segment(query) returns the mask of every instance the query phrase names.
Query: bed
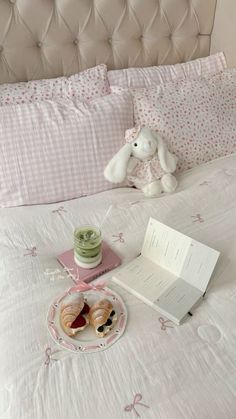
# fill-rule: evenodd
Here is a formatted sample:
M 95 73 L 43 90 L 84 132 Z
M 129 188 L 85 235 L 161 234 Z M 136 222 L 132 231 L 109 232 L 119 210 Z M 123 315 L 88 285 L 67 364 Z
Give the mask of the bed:
M 178 187 L 174 194 L 165 194 L 158 198 L 147 199 L 140 190 L 121 187 L 78 198 L 49 204 L 12 206 L 0 209 L 0 286 L 1 304 L 0 351 L 1 355 L 0 378 L 0 417 L 6 419 L 91 419 L 95 418 L 116 419 L 141 417 L 147 419 L 232 419 L 236 418 L 235 319 L 236 286 L 235 281 L 236 257 L 236 154 L 232 153 L 189 169 L 178 175 Z M 223 11 L 223 1 L 171 1 L 76 1 L 10 1 L 0 0 L 0 82 L 7 83 L 69 75 L 105 62 L 110 70 L 176 63 L 206 56 L 211 52 L 224 51 L 230 67 L 236 66 L 233 22 L 227 24 L 235 7 L 232 1 L 227 1 L 227 6 Z M 68 352 L 54 341 L 47 330 L 46 317 L 51 302 L 74 284 L 60 267 L 59 275 L 53 276 L 49 274 L 58 271 L 57 255 L 71 248 L 73 231 L 76 226 L 89 223 L 100 225 L 110 208 L 103 226 L 103 236 L 125 263 L 139 255 L 149 217 L 154 218 L 220 251 L 221 255 L 206 295 L 201 303 L 181 326 L 177 326 L 111 281 L 111 272 L 99 278 L 122 297 L 128 310 L 128 321 L 124 335 L 107 350 L 88 354 Z M 225 24 L 225 34 L 220 30 Z

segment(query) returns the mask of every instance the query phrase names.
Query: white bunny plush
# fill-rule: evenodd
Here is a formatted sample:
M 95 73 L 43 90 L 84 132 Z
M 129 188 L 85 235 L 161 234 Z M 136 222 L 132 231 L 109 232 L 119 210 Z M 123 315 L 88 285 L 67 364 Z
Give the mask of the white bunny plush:
M 104 171 L 104 175 L 107 180 L 114 183 L 118 183 L 123 182 L 127 178 L 130 184 L 142 190 L 147 197 L 157 197 L 163 192 L 171 193 L 177 188 L 177 180 L 172 174 L 176 169 L 177 157 L 169 152 L 165 143 L 159 134 L 155 133 L 146 127 L 137 127 L 126 130 L 125 134 L 126 144 L 115 154 L 106 167 Z

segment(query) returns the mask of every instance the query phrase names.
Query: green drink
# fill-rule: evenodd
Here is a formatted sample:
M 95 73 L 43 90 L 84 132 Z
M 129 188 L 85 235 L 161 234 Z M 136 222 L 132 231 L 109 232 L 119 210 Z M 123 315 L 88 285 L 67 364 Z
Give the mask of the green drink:
M 81 267 L 86 269 L 90 269 L 95 267 L 101 262 L 102 258 L 102 241 L 101 232 L 98 227 L 87 225 L 86 226 L 82 226 L 75 229 L 74 234 L 74 259 L 76 264 Z

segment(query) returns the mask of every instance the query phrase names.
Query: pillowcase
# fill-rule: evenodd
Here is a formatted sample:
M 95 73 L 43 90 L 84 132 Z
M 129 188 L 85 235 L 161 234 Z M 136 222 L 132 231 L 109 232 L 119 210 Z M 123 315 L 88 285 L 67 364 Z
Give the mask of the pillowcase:
M 126 129 L 133 126 L 133 113 L 132 98 L 127 92 L 119 95 L 111 94 L 86 103 L 64 99 L 59 102 L 47 101 L 20 105 L 0 107 L 0 203 L 1 207 L 57 202 L 110 189 L 115 186 L 105 180 L 103 173 L 104 169 L 108 162 L 124 143 L 124 134 Z
M 172 65 L 158 66 L 139 68 L 131 68 L 120 70 L 116 70 L 108 71 L 108 77 L 110 85 L 118 86 L 124 88 L 131 87 L 135 88 L 142 87 L 148 87 L 153 85 L 157 85 L 176 80 L 185 79 L 193 79 L 199 77 L 217 73 L 227 68 L 225 56 L 222 52 L 216 54 L 184 63 Z
M 177 172 L 180 172 L 205 162 L 236 152 L 236 106 L 235 102 L 236 92 L 236 70 L 232 69 L 208 78 L 202 78 L 194 80 L 185 80 L 177 81 L 151 88 L 143 89 L 137 89 L 134 92 L 134 117 L 136 125 L 146 126 L 159 132 L 167 142 L 169 148 L 178 158 Z
M 82 101 L 105 95 L 110 93 L 110 89 L 107 74 L 107 70 L 106 66 L 102 64 L 69 77 L 62 77 L 51 79 L 35 80 L 27 82 L 12 83 L 0 85 L 0 106 L 19 104 L 52 99 L 56 100 L 59 98 L 77 98 Z

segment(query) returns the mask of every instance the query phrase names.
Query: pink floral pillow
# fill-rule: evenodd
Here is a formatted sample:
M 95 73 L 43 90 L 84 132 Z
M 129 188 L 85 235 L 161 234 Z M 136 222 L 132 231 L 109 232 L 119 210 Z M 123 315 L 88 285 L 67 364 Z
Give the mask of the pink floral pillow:
M 112 94 L 86 102 L 75 100 L 63 99 L 59 101 L 43 101 L 18 105 L 12 105 L 0 107 L 0 153 L 1 157 L 0 170 L 0 207 L 16 206 L 26 204 L 35 204 L 57 202 L 99 192 L 115 186 L 105 180 L 103 173 L 108 162 L 124 143 L 125 130 L 133 126 L 133 114 L 132 97 L 127 93 L 118 95 Z
M 109 94 L 110 90 L 107 74 L 107 69 L 105 65 L 102 64 L 95 67 L 76 74 L 69 77 L 62 77 L 51 79 L 35 80 L 27 82 L 12 83 L 0 85 L 0 106 L 15 104 L 28 103 L 45 100 L 56 100 L 59 98 L 76 98 L 82 101 L 91 99 Z
M 202 78 L 194 80 L 182 80 L 151 88 L 134 90 L 134 117 L 136 125 L 147 126 L 159 132 L 166 140 L 171 151 L 177 156 L 179 160 L 177 168 L 177 172 L 183 171 L 205 162 L 236 152 L 236 69 L 230 69 L 208 78 Z
M 222 52 L 202 58 L 193 60 L 185 63 L 180 63 L 172 65 L 167 65 L 137 68 L 131 68 L 120 70 L 116 70 L 108 71 L 108 76 L 109 82 L 114 90 L 114 86 L 124 88 L 130 87 L 128 88 L 148 87 L 165 83 L 176 80 L 187 79 L 194 79 L 198 77 L 205 76 L 217 73 L 223 70 L 227 67 L 225 57 L 223 52 Z

